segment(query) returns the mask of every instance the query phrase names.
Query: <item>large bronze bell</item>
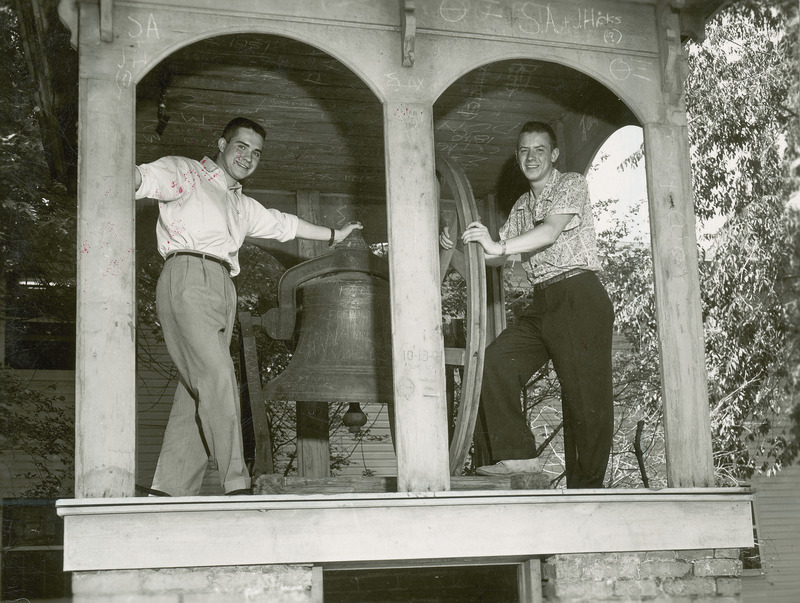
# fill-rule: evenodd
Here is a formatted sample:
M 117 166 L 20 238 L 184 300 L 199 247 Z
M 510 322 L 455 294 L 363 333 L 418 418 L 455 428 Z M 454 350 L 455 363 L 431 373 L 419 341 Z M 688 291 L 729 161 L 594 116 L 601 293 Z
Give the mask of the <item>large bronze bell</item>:
M 393 397 L 391 351 L 391 336 L 388 262 L 372 253 L 357 229 L 330 253 L 302 263 L 286 271 L 280 280 L 278 306 L 267 313 L 263 322 L 269 335 L 277 340 L 294 338 L 296 318 L 299 314 L 299 336 L 292 359 L 284 371 L 264 387 L 266 399 L 315 402 L 343 402 L 351 404 L 351 414 L 361 412 L 353 404 L 369 402 L 391 403 Z M 357 417 L 345 417 L 345 424 L 352 423 Z

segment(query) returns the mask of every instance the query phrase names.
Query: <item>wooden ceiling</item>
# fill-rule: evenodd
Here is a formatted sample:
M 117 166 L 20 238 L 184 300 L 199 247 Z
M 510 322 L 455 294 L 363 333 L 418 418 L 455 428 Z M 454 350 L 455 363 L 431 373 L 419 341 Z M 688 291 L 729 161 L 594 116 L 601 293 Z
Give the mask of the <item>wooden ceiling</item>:
M 136 161 L 148 161 L 169 152 L 196 157 L 213 153 L 216 137 L 229 118 L 242 113 L 263 122 L 269 132 L 268 151 L 250 187 L 294 191 L 301 187 L 348 194 L 367 200 L 382 200 L 385 196 L 381 107 L 366 86 L 338 61 L 309 46 L 289 39 L 255 34 L 218 37 L 193 45 L 167 58 L 138 85 Z M 557 122 L 570 110 L 589 115 L 599 115 L 616 128 L 636 121 L 609 91 L 572 69 L 536 61 L 509 61 L 486 66 L 464 77 L 443 94 L 435 109 L 437 152 L 445 152 L 466 170 L 478 199 L 494 192 L 500 204 L 505 203 L 517 174 L 509 162 L 515 142 L 514 129 L 529 118 Z M 78 56 L 70 46 L 70 32 L 58 16 L 58 0 L 32 0 L 15 3 L 19 30 L 34 86 L 45 155 L 53 178 L 75 193 L 77 176 Z M 682 38 L 702 39 L 704 23 L 725 4 L 725 0 L 681 0 Z M 158 103 L 163 99 L 169 123 L 159 138 Z
M 349 195 L 363 202 L 381 203 L 385 198 L 384 153 L 382 106 L 366 85 L 341 62 L 311 46 L 288 38 L 256 34 L 220 36 L 191 45 L 173 54 L 145 77 L 137 88 L 136 163 L 150 161 L 169 153 L 196 158 L 214 154 L 218 137 L 228 120 L 241 114 L 259 122 L 267 129 L 267 138 L 260 166 L 246 185 L 251 189 L 294 191 L 300 188 Z M 536 119 L 556 124 L 568 114 L 591 115 L 619 127 L 634 122 L 629 110 L 609 91 L 581 73 L 557 64 L 528 60 L 498 61 L 466 75 L 444 92 L 434 106 L 436 153 L 445 153 L 463 168 L 478 199 L 497 194 L 499 204 L 515 192 L 513 156 L 518 129 L 525 121 Z

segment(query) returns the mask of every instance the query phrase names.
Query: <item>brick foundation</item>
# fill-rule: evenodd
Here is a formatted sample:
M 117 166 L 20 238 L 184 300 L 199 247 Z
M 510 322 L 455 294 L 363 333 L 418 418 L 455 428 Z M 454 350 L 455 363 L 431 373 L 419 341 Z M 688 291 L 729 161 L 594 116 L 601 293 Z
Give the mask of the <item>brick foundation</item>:
M 672 603 L 695 602 L 733 603 L 741 601 L 741 563 L 738 558 L 739 549 L 722 549 L 623 553 L 602 553 L 554 555 L 543 560 L 542 567 L 544 602 L 614 601 L 668 601 Z
M 267 566 L 214 567 L 73 572 L 73 603 L 296 603 L 311 603 L 321 599 L 315 599 L 312 590 L 312 568 L 308 566 L 273 565 Z
M 553 555 L 542 560 L 542 583 L 543 601 L 550 603 L 617 601 L 636 602 L 705 603 L 741 603 L 741 566 L 737 549 L 571 554 Z M 311 566 L 289 565 L 130 570 L 73 573 L 73 603 L 315 603 L 322 600 L 320 592 L 314 592 Z M 354 596 L 353 585 L 339 584 L 340 590 Z M 452 584 L 441 592 L 455 594 L 456 586 Z M 392 570 L 381 573 L 383 579 L 393 578 Z M 355 591 L 369 590 L 365 581 Z M 335 592 L 337 581 L 333 580 L 330 585 Z M 388 584 L 382 583 L 379 590 L 385 590 Z

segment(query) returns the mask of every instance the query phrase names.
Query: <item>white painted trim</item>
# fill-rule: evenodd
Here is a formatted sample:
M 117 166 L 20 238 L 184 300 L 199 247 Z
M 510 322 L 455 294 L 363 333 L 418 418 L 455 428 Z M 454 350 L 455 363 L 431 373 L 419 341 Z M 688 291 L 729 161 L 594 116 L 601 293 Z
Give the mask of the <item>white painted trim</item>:
M 70 571 L 236 565 L 310 563 L 343 567 L 367 563 L 392 565 L 456 559 L 493 561 L 499 558 L 530 558 L 546 554 L 720 548 L 738 548 L 752 544 L 749 491 L 741 489 L 703 489 L 696 492 L 675 489 L 666 491 L 524 491 L 353 494 L 343 495 L 104 499 L 63 500 L 56 507 L 65 520 L 64 569 Z

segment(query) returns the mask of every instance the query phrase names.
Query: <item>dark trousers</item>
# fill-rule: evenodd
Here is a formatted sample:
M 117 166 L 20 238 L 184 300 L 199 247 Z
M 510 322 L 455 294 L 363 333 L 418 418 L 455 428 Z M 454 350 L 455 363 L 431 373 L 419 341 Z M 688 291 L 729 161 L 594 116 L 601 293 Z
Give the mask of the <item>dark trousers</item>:
M 612 442 L 613 424 L 612 363 L 611 355 L 614 314 L 610 298 L 594 272 L 586 272 L 555 283 L 535 292 L 532 301 L 515 323 L 502 332 L 486 349 L 478 428 L 485 433 L 492 462 L 509 459 L 528 459 L 536 456 L 536 444 L 520 402 L 520 392 L 533 374 L 551 360 L 561 386 L 564 423 L 564 438 L 567 488 L 602 488 Z

